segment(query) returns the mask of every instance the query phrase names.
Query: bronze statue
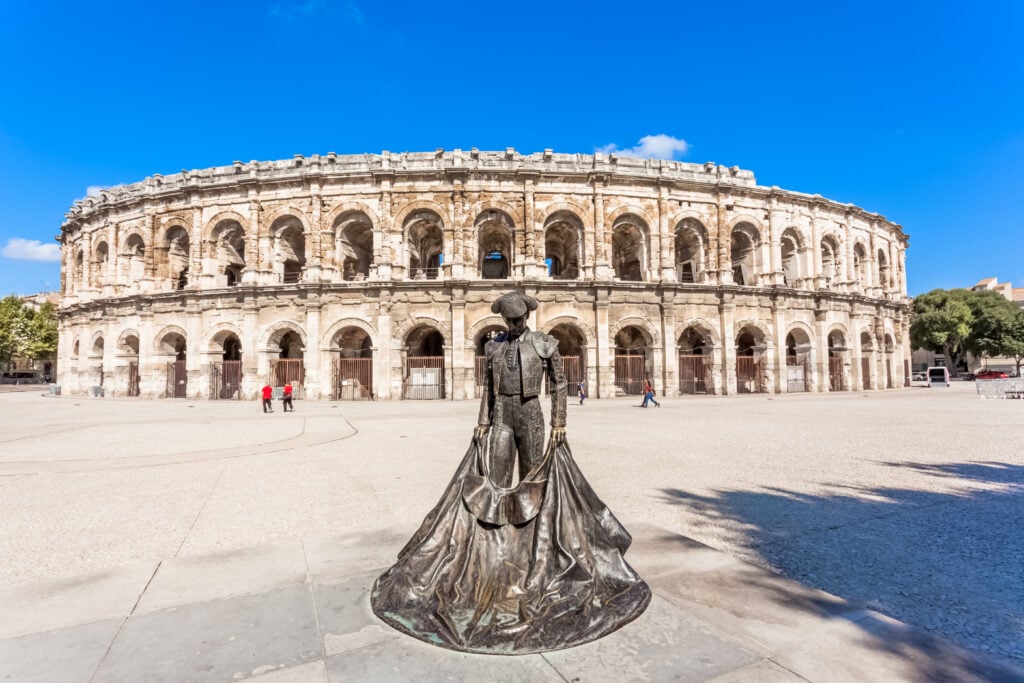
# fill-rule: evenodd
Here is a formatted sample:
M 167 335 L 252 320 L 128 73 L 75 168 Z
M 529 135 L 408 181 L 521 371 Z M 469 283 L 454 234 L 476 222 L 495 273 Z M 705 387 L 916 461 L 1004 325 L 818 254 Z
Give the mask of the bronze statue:
M 521 292 L 509 292 L 493 303 L 491 311 L 501 314 L 509 330 L 486 345 L 486 378 L 478 422 L 471 445 L 443 496 L 400 553 L 396 564 L 376 580 L 371 599 L 374 612 L 393 627 L 424 641 L 459 651 L 502 654 L 526 654 L 566 648 L 600 638 L 638 617 L 650 602 L 650 590 L 623 558 L 632 538 L 595 494 L 573 460 L 566 438 L 566 385 L 556 340 L 525 326 L 529 311 L 537 309 L 537 301 Z M 540 393 L 546 375 L 551 393 L 551 436 L 545 449 Z M 520 482 L 511 487 L 516 463 Z

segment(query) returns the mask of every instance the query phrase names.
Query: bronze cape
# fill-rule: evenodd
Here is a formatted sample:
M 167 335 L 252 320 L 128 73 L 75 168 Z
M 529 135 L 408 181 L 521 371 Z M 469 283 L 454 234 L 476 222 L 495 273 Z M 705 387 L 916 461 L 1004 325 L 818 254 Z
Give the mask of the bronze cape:
M 623 558 L 632 537 L 596 495 L 574 461 L 567 442 L 548 450 L 515 488 L 499 488 L 490 476 L 492 465 L 510 458 L 515 436 L 506 425 L 495 424 L 482 448 L 474 440 L 439 502 L 401 552 L 395 565 L 376 580 L 371 599 L 374 612 L 393 627 L 421 640 L 454 650 L 498 654 L 526 654 L 560 649 L 595 640 L 627 624 L 642 613 L 651 599 L 650 589 Z

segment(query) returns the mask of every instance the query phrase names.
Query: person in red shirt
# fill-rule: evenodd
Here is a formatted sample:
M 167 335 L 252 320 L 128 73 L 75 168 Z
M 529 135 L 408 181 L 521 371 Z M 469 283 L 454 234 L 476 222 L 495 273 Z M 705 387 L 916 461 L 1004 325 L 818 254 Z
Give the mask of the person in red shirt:
M 283 412 L 294 412 L 293 399 L 293 387 L 288 381 L 283 388 Z
M 273 412 L 272 403 L 272 398 L 273 390 L 270 384 L 268 382 L 262 389 L 263 413 Z

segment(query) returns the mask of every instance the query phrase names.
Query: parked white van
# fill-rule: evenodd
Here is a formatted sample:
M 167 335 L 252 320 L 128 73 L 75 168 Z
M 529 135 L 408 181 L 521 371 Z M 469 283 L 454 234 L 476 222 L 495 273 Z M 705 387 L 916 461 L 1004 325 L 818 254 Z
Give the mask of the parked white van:
M 950 375 L 948 370 L 946 367 L 938 366 L 927 368 L 928 388 L 936 387 L 950 387 Z

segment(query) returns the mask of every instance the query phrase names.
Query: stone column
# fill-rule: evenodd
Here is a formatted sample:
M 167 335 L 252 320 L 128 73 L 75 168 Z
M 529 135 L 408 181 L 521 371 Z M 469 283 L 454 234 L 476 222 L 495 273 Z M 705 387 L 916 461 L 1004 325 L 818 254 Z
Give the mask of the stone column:
M 727 395 L 737 393 L 736 374 L 736 338 L 734 328 L 734 307 L 731 294 L 724 294 L 719 306 L 720 337 L 722 341 L 722 351 L 721 356 L 722 360 L 721 393 Z
M 241 328 L 242 336 L 240 340 L 242 347 L 242 375 L 241 390 L 243 399 L 249 400 L 257 398 L 267 376 L 260 376 L 259 365 L 262 349 L 258 348 L 260 329 L 258 318 L 259 307 L 257 290 L 251 290 L 245 293 L 245 298 L 241 304 L 242 314 Z
M 727 210 L 725 202 L 729 198 L 722 194 L 717 194 L 715 236 L 712 241 L 717 246 L 718 282 L 724 285 L 733 284 L 731 256 L 731 236 L 728 231 Z M 735 374 L 735 367 L 730 371 Z
M 679 384 L 678 377 L 678 351 L 676 342 L 675 319 L 675 304 L 673 291 L 666 291 L 662 293 L 661 312 L 663 358 L 662 365 L 664 369 L 662 379 L 662 392 L 664 396 L 669 397 L 678 395 Z
M 605 212 L 603 186 L 605 180 L 595 180 L 594 189 L 594 200 L 595 266 L 594 277 L 599 280 L 610 280 L 615 274 L 610 262 L 608 238 L 605 231 L 604 216 Z
M 660 236 L 661 266 L 660 279 L 665 282 L 674 282 L 678 279 L 675 270 L 674 245 L 674 234 L 669 219 L 668 188 L 662 185 L 659 189 L 658 206 L 658 229 Z
M 376 326 L 379 336 L 376 345 L 380 351 L 374 353 L 374 380 L 375 386 L 374 393 L 379 399 L 387 400 L 400 398 L 400 385 L 401 377 L 397 377 L 399 394 L 394 391 L 395 378 L 391 374 L 399 352 L 392 338 L 391 291 L 382 289 L 380 293 L 379 308 L 376 320 Z
M 451 292 L 450 313 L 450 326 L 452 337 L 452 365 L 453 377 L 451 398 L 455 401 L 473 397 L 474 381 L 474 359 L 471 353 L 467 361 L 465 337 L 465 290 L 460 287 L 453 287 Z
M 320 186 L 317 180 L 312 180 L 310 184 L 311 204 L 310 219 L 311 223 L 305 236 L 306 256 L 305 271 L 303 275 L 303 282 L 323 282 L 323 259 L 321 237 L 323 215 L 320 197 Z
M 831 391 L 830 382 L 829 360 L 828 349 L 828 323 L 826 317 L 827 311 L 823 309 L 815 312 L 815 318 L 818 341 L 814 346 L 817 358 L 817 364 L 818 392 L 827 393 Z
M 786 338 L 785 311 L 773 301 L 772 310 L 772 323 L 774 338 L 774 356 L 770 370 L 770 374 L 777 378 L 775 385 L 775 392 L 781 394 L 788 393 L 788 388 L 786 362 Z
M 611 347 L 609 312 L 609 290 L 598 288 L 595 290 L 594 313 L 594 321 L 596 353 L 595 363 L 597 372 L 596 381 L 596 397 L 601 398 L 615 398 L 615 393 L 613 367 L 613 351 Z M 593 386 L 594 382 L 589 383 Z
M 322 355 L 320 351 L 321 321 L 321 315 L 322 305 L 318 294 L 310 292 L 306 304 L 306 311 L 305 330 L 306 334 L 305 349 L 303 356 L 303 363 L 305 375 L 304 384 L 305 398 L 312 400 L 318 400 L 324 395 L 323 388 L 331 386 L 330 373 L 330 363 L 325 370 L 322 366 Z

